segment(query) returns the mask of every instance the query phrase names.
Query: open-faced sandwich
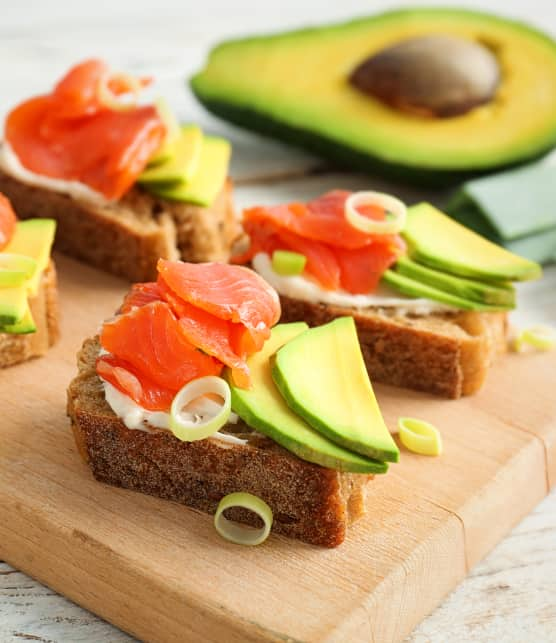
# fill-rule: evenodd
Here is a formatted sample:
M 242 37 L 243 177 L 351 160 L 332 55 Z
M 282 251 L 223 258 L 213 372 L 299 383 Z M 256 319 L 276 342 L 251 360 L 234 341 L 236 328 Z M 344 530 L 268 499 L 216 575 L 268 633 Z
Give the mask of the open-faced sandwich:
M 259 275 L 245 267 L 213 263 L 196 264 L 159 260 L 157 282 L 134 284 L 115 317 L 105 322 L 98 337 L 86 340 L 78 357 L 79 373 L 68 389 L 68 410 L 79 451 L 100 481 L 170 499 L 212 513 L 230 493 L 250 494 L 261 500 L 273 515 L 272 530 L 321 546 L 336 546 L 344 539 L 348 524 L 364 513 L 365 484 L 373 474 L 386 472 L 388 462 L 397 462 L 399 451 L 384 423 L 364 365 L 353 320 L 346 317 L 310 330 L 305 323 L 279 324 L 280 306 L 278 295 Z M 255 526 L 257 518 L 234 501 L 227 517 Z
M 352 193 L 336 190 L 307 203 L 293 203 L 269 207 L 253 207 L 244 212 L 243 226 L 249 238 L 249 249 L 232 259 L 238 263 L 248 263 L 280 293 L 283 323 L 301 320 L 314 327 L 348 314 L 355 319 L 367 369 L 373 380 L 455 398 L 475 392 L 482 384 L 494 355 L 506 348 L 507 312 L 515 307 L 515 289 L 510 282 L 538 278 L 541 273 L 540 265 L 509 252 L 455 222 L 427 202 L 408 208 L 392 196 L 371 192 Z
M 10 366 L 35 357 L 42 356 L 59 336 L 56 275 L 54 264 L 50 257 L 56 224 L 52 219 L 32 219 L 22 222 L 18 221 L 8 199 L 0 193 L 0 368 Z
M 192 261 L 228 260 L 231 244 L 239 231 L 233 209 L 231 183 L 227 176 L 231 148 L 227 141 L 206 135 L 195 125 L 180 126 L 165 103 L 139 104 L 139 95 L 150 80 L 113 72 L 100 60 L 88 60 L 72 68 L 48 94 L 32 98 L 17 106 L 8 114 L 5 125 L 5 139 L 0 149 L 0 189 L 9 197 L 18 216 L 23 219 L 40 216 L 55 219 L 58 224 L 56 247 L 64 252 L 102 269 L 137 282 L 156 278 L 156 263 L 159 257 Z

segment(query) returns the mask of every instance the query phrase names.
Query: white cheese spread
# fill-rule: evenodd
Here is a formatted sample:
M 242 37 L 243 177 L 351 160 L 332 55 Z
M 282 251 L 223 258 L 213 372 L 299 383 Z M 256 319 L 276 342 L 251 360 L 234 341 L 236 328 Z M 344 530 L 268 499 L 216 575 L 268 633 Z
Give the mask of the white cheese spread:
M 169 413 L 161 411 L 151 411 L 142 407 L 129 397 L 124 394 L 111 384 L 100 377 L 103 383 L 105 392 L 105 398 L 107 402 L 116 415 L 120 418 L 127 428 L 134 430 L 141 430 L 149 433 L 156 429 L 170 431 L 169 424 Z M 242 439 L 230 434 L 218 432 L 213 435 L 208 439 L 213 439 L 231 444 L 246 444 L 247 440 Z
M 104 205 L 111 202 L 100 193 L 86 185 L 78 181 L 71 181 L 53 178 L 38 174 L 31 171 L 24 167 L 12 148 L 5 140 L 0 147 L 0 167 L 4 172 L 20 182 L 31 186 L 44 188 L 52 191 L 66 194 L 78 201 L 83 201 L 99 205 Z
M 321 303 L 358 309 L 375 308 L 390 309 L 400 315 L 412 314 L 417 315 L 427 315 L 440 312 L 454 312 L 456 308 L 424 298 L 414 298 L 403 296 L 382 283 L 375 292 L 367 294 L 353 294 L 343 290 L 331 291 L 323 289 L 315 282 L 301 275 L 291 276 L 283 276 L 278 274 L 273 270 L 270 257 L 265 253 L 258 253 L 252 260 L 253 267 L 279 294 L 294 299 L 315 303 Z

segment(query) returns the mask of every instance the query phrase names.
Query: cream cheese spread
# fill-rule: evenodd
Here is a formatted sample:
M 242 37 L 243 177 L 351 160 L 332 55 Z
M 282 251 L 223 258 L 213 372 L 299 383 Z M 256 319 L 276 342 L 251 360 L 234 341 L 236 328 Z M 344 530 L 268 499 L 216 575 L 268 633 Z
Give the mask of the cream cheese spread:
M 100 193 L 86 185 L 78 181 L 71 181 L 53 178 L 38 174 L 31 171 L 24 167 L 12 148 L 5 140 L 0 147 L 0 167 L 4 172 L 20 182 L 31 186 L 44 188 L 56 192 L 64 193 L 79 201 L 83 201 L 99 205 L 104 205 L 111 202 Z
M 103 383 L 105 392 L 105 398 L 107 402 L 116 415 L 120 418 L 127 428 L 134 430 L 139 430 L 151 433 L 153 429 L 166 430 L 170 431 L 169 420 L 169 413 L 161 411 L 151 411 L 142 407 L 129 397 L 124 394 L 111 384 L 104 379 L 100 378 Z M 218 432 L 209 437 L 213 439 L 230 444 L 246 444 L 247 441 L 230 434 Z
M 273 270 L 270 257 L 265 253 L 258 253 L 252 260 L 253 268 L 281 295 L 295 299 L 315 303 L 320 303 L 358 309 L 375 308 L 390 309 L 400 315 L 414 314 L 422 316 L 440 312 L 454 312 L 456 308 L 424 298 L 414 298 L 403 296 L 382 283 L 375 292 L 367 294 L 353 294 L 343 290 L 331 291 L 323 289 L 315 282 L 301 275 L 291 276 L 283 276 L 278 274 Z

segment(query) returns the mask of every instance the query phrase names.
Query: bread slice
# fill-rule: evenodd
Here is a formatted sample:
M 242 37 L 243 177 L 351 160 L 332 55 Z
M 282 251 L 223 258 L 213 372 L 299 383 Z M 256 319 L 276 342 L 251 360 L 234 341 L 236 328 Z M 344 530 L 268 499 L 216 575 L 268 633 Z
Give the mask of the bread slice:
M 26 184 L 0 170 L 0 191 L 9 198 L 18 218 L 48 217 L 57 220 L 55 246 L 58 250 L 106 271 L 134 282 L 157 280 L 156 264 L 159 258 L 197 262 L 208 261 L 225 261 L 229 259 L 231 246 L 240 233 L 240 227 L 233 208 L 231 180 L 227 181 L 211 206 L 206 208 L 190 204 L 174 202 L 153 196 L 136 185 L 117 203 L 102 205 L 77 200 L 66 194 Z
M 35 357 L 43 356 L 47 351 L 57 340 L 59 336 L 59 326 L 56 270 L 52 260 L 43 275 L 37 296 L 30 299 L 29 305 L 38 330 L 33 333 L 19 335 L 0 333 L 0 368 L 8 367 Z
M 374 381 L 426 392 L 449 398 L 456 398 L 474 393 L 481 387 L 491 364 L 496 355 L 506 350 L 507 314 L 502 312 L 458 312 L 418 316 L 393 312 L 386 309 L 356 309 L 302 301 L 281 296 L 282 313 L 281 322 L 305 321 L 311 326 L 321 325 L 341 316 L 352 316 L 355 321 L 364 358 L 370 377 Z
M 214 513 L 221 498 L 232 492 L 243 491 L 258 495 L 270 505 L 274 516 L 273 531 L 316 545 L 334 548 L 344 540 L 348 525 L 363 514 L 366 482 L 373 476 L 340 472 L 303 461 L 268 438 L 253 431 L 242 422 L 227 425 L 223 430 L 247 440 L 246 444 L 231 444 L 211 438 L 193 442 L 182 442 L 166 431 L 147 432 L 128 429 L 110 408 L 105 399 L 103 386 L 95 371 L 95 362 L 100 346 L 96 337 L 85 341 L 78 357 L 78 374 L 68 388 L 68 413 L 79 452 L 99 481 L 175 501 L 206 512 Z M 257 526 L 259 518 L 249 512 L 235 509 L 226 514 L 229 518 Z

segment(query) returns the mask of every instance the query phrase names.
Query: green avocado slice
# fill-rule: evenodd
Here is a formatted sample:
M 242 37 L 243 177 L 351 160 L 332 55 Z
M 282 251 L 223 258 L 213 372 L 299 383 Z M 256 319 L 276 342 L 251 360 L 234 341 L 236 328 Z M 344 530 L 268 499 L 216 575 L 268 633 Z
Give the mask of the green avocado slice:
M 51 249 L 54 239 L 56 227 L 55 219 L 37 218 L 18 222 L 13 236 L 8 245 L 4 248 L 4 252 L 24 255 L 33 259 L 36 263 L 36 268 L 31 276 L 27 279 L 26 284 L 28 295 L 32 297 L 37 294 L 43 272 L 46 268 L 50 260 Z
M 27 289 L 25 284 L 18 287 L 4 287 L 0 288 L 0 325 L 3 326 L 15 324 L 23 318 L 28 308 L 27 295 Z
M 455 307 L 464 310 L 487 312 L 492 312 L 508 310 L 508 308 L 500 305 L 489 305 L 463 298 L 409 277 L 392 270 L 386 270 L 382 276 L 382 280 L 387 284 L 401 293 L 408 296 L 418 298 L 425 298 Z
M 522 281 L 539 278 L 543 273 L 539 264 L 514 254 L 486 239 L 452 219 L 428 203 L 424 202 L 409 207 L 407 221 L 402 235 L 408 244 L 410 257 L 417 262 L 448 273 L 474 279 L 492 281 Z
M 228 141 L 215 137 L 204 136 L 202 143 L 200 155 L 196 171 L 190 181 L 173 184 L 145 184 L 145 189 L 154 194 L 175 201 L 190 203 L 206 207 L 211 205 L 222 188 L 226 179 L 231 151 L 231 147 Z
M 36 325 L 29 307 L 27 306 L 22 318 L 15 323 L 7 325 L 0 326 L 0 332 L 10 334 L 25 334 L 34 333 L 36 330 Z
M 366 370 L 353 318 L 341 317 L 327 324 L 307 330 L 293 339 L 277 351 L 272 370 L 273 379 L 290 408 L 306 420 L 313 428 L 341 446 L 372 458 L 393 462 L 398 462 L 399 451 L 385 424 Z
M 174 144 L 174 148 L 165 161 L 160 163 L 154 167 L 149 167 L 139 175 L 138 182 L 143 184 L 154 183 L 166 184 L 183 182 L 187 183 L 193 178 L 197 170 L 201 154 L 203 135 L 201 129 L 195 125 L 186 125 L 181 127 L 179 138 Z
M 452 294 L 460 298 L 484 304 L 509 308 L 515 307 L 515 289 L 510 283 L 498 285 L 490 284 L 441 272 L 419 264 L 406 257 L 400 257 L 395 265 L 395 272 L 410 278 L 421 283 Z
M 271 337 L 267 341 L 262 350 L 248 359 L 248 363 L 252 380 L 252 389 L 248 390 L 234 386 L 228 373 L 227 378 L 230 383 L 232 395 L 232 408 L 246 423 L 267 436 L 302 459 L 325 467 L 343 471 L 361 473 L 385 473 L 388 467 L 386 463 L 367 458 L 337 445 L 313 429 L 289 408 L 273 382 L 271 373 L 270 358 L 279 348 L 308 328 L 304 322 L 281 324 L 272 329 Z

